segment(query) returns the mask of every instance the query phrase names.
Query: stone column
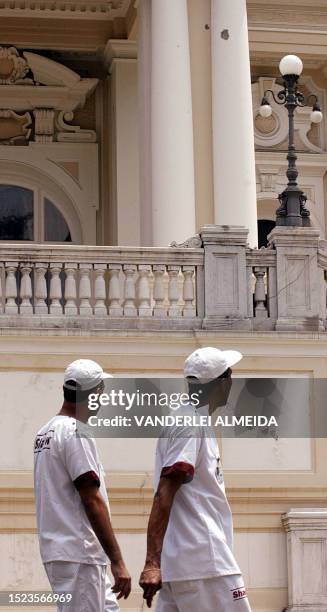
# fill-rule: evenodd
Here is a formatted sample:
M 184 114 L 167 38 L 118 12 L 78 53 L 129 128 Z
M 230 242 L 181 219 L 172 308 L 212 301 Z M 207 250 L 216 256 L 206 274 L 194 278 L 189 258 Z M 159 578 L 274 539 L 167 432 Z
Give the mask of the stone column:
M 195 233 L 195 201 L 193 135 L 190 57 L 187 0 L 152 0 L 152 74 L 151 78 L 152 112 L 152 200 L 153 242 L 154 246 L 166 246 L 173 240 L 181 242 Z
M 213 107 L 213 147 L 215 223 L 221 225 L 237 225 L 247 227 L 249 231 L 248 241 L 251 247 L 257 246 L 257 218 L 254 140 L 251 83 L 247 19 L 246 0 L 211 0 L 212 71 Z
M 283 515 L 283 522 L 287 535 L 288 575 L 288 594 L 289 600 L 287 612 L 322 612 L 327 609 L 327 590 L 326 586 L 327 564 L 327 510 L 318 508 L 312 509 L 301 508 L 293 509 Z
M 140 191 L 140 244 L 144 246 L 148 246 L 152 245 L 152 166 L 151 143 L 151 74 L 152 55 L 151 34 L 151 16 L 152 0 L 139 0 L 138 7 L 138 48 L 137 52 L 138 80 L 138 97 L 139 137 L 139 179 L 140 183 L 139 187 Z

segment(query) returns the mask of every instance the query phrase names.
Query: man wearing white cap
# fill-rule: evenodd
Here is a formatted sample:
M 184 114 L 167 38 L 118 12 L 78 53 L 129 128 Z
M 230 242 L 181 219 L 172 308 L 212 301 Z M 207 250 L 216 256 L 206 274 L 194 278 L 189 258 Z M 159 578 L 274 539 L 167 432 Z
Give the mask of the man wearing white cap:
M 155 612 L 251 612 L 241 572 L 233 554 L 233 531 L 231 511 L 226 497 L 218 447 L 213 430 L 209 427 L 196 432 L 186 427 L 176 427 L 173 433 L 160 438 L 157 446 L 155 476 L 155 495 L 148 527 L 148 538 L 146 562 L 139 581 L 149 608 L 155 593 L 160 590 Z M 231 386 L 231 367 L 243 357 L 238 351 L 222 351 L 215 348 L 207 347 L 196 350 L 185 360 L 184 375 L 192 389 L 200 392 L 201 401 L 198 407 L 179 408 L 177 413 L 211 415 L 217 407 L 226 405 Z
M 60 412 L 41 428 L 36 437 L 34 448 L 34 480 L 40 553 L 49 580 L 54 592 L 66 594 L 73 597 L 68 609 L 64 602 L 58 604 L 57 612 L 100 612 L 119 611 L 116 596 L 127 598 L 131 590 L 131 579 L 125 565 L 111 525 L 109 505 L 102 468 L 94 439 L 76 435 L 76 420 L 86 422 L 88 417 L 88 397 L 90 393 L 101 393 L 104 387 L 104 379 L 112 376 L 103 372 L 101 366 L 92 360 L 79 359 L 70 364 L 65 371 L 63 391 L 64 401 Z M 112 588 L 106 572 L 109 561 L 115 582 Z

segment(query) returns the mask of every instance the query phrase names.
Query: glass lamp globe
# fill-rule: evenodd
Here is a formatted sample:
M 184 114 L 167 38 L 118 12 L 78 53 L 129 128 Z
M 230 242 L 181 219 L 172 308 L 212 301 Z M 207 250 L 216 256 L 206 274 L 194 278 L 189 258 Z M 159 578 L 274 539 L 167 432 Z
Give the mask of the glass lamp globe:
M 321 122 L 323 118 L 323 116 L 322 112 L 318 109 L 313 109 L 311 112 L 310 118 L 311 122 L 317 124 Z
M 282 58 L 280 62 L 279 67 L 280 71 L 283 76 L 289 75 L 293 75 L 300 76 L 303 70 L 303 64 L 301 59 L 295 55 L 287 55 Z
M 266 118 L 270 117 L 272 114 L 272 107 L 268 104 L 262 104 L 259 109 L 259 113 L 261 117 Z

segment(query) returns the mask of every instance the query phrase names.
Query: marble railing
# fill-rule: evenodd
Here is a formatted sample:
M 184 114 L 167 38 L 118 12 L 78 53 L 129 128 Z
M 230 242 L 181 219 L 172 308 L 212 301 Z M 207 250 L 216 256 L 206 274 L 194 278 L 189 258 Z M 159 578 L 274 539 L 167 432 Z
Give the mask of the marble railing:
M 249 249 L 247 242 L 247 230 L 241 227 L 205 226 L 198 235 L 182 244 L 165 248 L 103 247 L 65 245 L 3 244 L 0 248 L 0 327 L 51 327 L 145 329 L 199 329 L 272 331 L 325 331 L 326 319 L 326 296 L 327 244 L 319 239 L 319 231 L 309 228 L 275 228 L 269 238 L 269 248 Z
M 191 325 L 190 321 L 199 318 L 197 291 L 203 267 L 204 249 L 119 248 L 111 247 L 26 245 L 8 244 L 0 248 L 0 310 L 1 318 L 14 325 L 19 324 L 19 320 L 34 319 L 37 325 L 40 319 L 59 325 L 55 318 L 75 326 L 77 318 L 83 326 L 85 319 L 93 319 L 103 323 L 113 320 L 125 320 L 127 325 L 139 320 L 150 320 L 159 322 L 180 321 L 182 327 Z

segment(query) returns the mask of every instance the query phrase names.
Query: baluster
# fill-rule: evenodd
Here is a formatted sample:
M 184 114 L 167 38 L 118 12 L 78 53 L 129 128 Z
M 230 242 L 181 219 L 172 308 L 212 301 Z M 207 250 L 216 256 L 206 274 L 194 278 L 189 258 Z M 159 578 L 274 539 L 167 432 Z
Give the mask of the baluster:
M 277 319 L 277 282 L 276 267 L 271 265 L 268 269 L 267 297 L 268 315 L 271 319 Z
M 124 305 L 124 316 L 129 317 L 133 317 L 137 316 L 137 312 L 135 304 L 135 279 L 137 269 L 136 265 L 125 264 L 123 267 L 125 275 L 125 285 L 124 298 L 125 296 Z
M 164 303 L 165 299 L 165 295 L 164 276 L 166 269 L 165 265 L 158 264 L 160 265 L 153 265 L 154 283 L 153 296 L 155 304 L 153 313 L 155 318 L 163 318 L 167 316 L 167 308 Z
M 253 288 L 254 282 L 253 273 L 252 269 L 252 265 L 247 265 L 246 269 L 247 283 L 247 304 L 248 316 L 251 320 L 254 316 L 253 301 L 254 286 Z
M 181 308 L 178 304 L 180 294 L 178 281 L 180 266 L 168 266 L 169 283 L 168 292 L 169 306 L 168 313 L 169 317 L 181 317 Z
M 266 268 L 260 267 L 254 267 L 254 274 L 256 279 L 254 299 L 255 303 L 255 316 L 258 318 L 267 318 L 267 309 L 265 305 L 266 296 L 264 279 L 266 272 Z
M 47 297 L 47 287 L 46 280 L 47 264 L 43 263 L 36 263 L 35 266 L 35 314 L 48 314 L 48 306 L 46 302 Z
M 23 262 L 20 267 L 22 274 L 20 290 L 21 303 L 20 306 L 20 314 L 33 314 L 33 308 L 31 300 L 32 298 L 32 287 L 31 276 L 32 266 Z
M 121 306 L 121 301 L 120 278 L 119 278 L 122 267 L 120 264 L 110 264 L 109 267 L 109 315 L 115 317 L 121 317 L 123 314 L 123 310 Z
M 77 263 L 64 263 L 65 273 L 65 288 L 64 292 L 65 296 L 65 305 L 64 309 L 65 315 L 70 316 L 78 314 L 77 303 L 77 289 L 76 285 Z
M 91 287 L 90 272 L 92 268 L 92 264 L 80 264 L 80 282 L 79 286 L 80 308 L 80 315 L 86 316 L 88 315 L 92 315 L 93 313 L 92 307 L 90 302 L 91 294 Z
M 105 302 L 106 297 L 105 273 L 107 269 L 107 264 L 94 264 L 95 278 L 94 288 L 95 296 L 95 304 L 94 311 L 95 315 L 100 316 L 107 316 L 107 310 Z
M 57 315 L 62 315 L 63 311 L 62 305 L 60 300 L 62 299 L 62 288 L 61 284 L 60 273 L 62 269 L 62 264 L 58 263 L 51 263 L 50 266 L 50 271 L 51 275 L 50 282 L 50 314 Z
M 17 286 L 16 271 L 18 266 L 18 262 L 11 262 L 5 264 L 6 271 L 5 292 L 5 314 L 18 314 L 18 307 L 16 302 L 17 296 Z
M 150 281 L 151 265 L 138 265 L 139 273 L 138 296 L 139 301 L 139 305 L 138 312 L 140 317 L 147 317 L 152 316 L 152 311 L 150 297 L 151 299 L 150 288 Z
M 183 294 L 184 305 L 183 312 L 183 316 L 188 318 L 192 318 L 196 316 L 196 310 L 194 304 L 194 287 L 193 282 L 194 270 L 195 270 L 194 266 L 183 266 L 182 269 L 184 277 Z
M 3 263 L 0 263 L 0 313 L 1 315 L 4 311 L 3 296 L 4 295 L 3 290 L 3 273 L 4 267 Z

